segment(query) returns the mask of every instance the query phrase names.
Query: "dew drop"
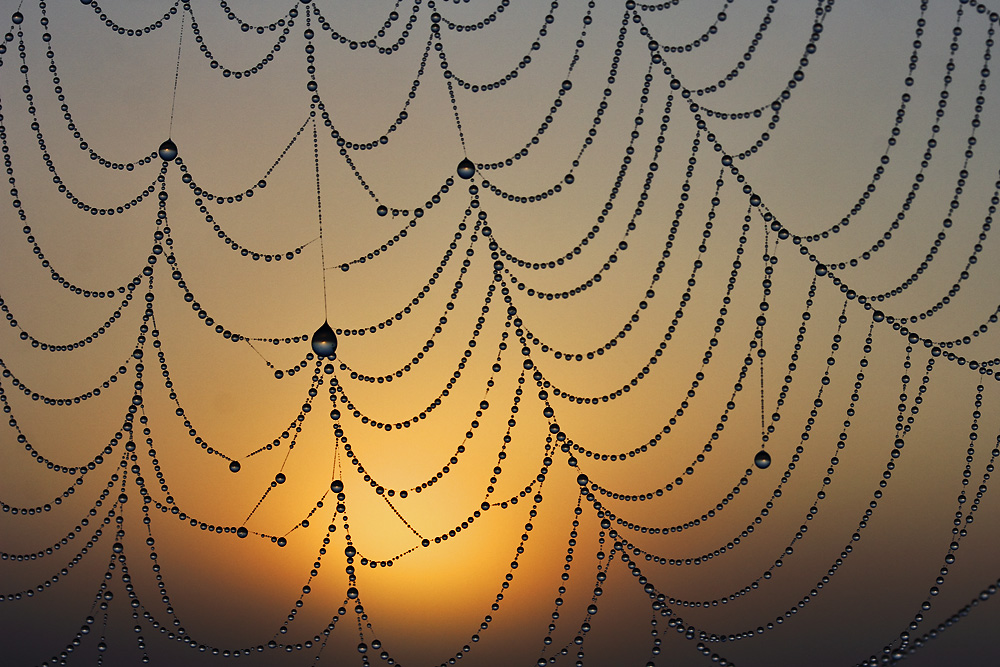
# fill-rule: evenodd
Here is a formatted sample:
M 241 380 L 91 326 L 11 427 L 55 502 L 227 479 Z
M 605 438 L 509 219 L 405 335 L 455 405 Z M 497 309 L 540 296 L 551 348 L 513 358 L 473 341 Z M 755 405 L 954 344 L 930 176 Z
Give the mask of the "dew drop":
M 771 462 L 771 457 L 766 451 L 762 449 L 756 454 L 754 458 L 754 462 L 755 466 L 759 469 L 765 469 L 770 466 Z
M 879 310 L 875 310 L 873 313 L 873 320 L 876 322 L 881 322 L 885 320 L 885 315 L 883 311 Z
M 377 214 L 381 217 L 387 216 L 388 212 L 388 208 L 384 205 L 379 205 L 376 210 Z
M 573 84 L 570 80 L 564 80 L 561 85 L 563 91 L 568 91 L 571 89 Z
M 460 178 L 467 180 L 472 178 L 475 172 L 475 168 L 473 163 L 469 158 L 465 158 L 457 165 L 457 173 Z
M 165 161 L 172 161 L 177 157 L 178 153 L 177 146 L 172 140 L 168 138 L 160 146 L 158 150 L 158 156 Z
M 21 24 L 23 21 L 23 16 L 21 12 L 17 11 L 12 14 L 11 20 L 15 24 Z
M 339 480 L 334 480 L 331 484 L 331 491 L 335 493 L 341 493 L 344 489 L 344 485 L 342 481 L 338 479 Z
M 234 460 L 229 463 L 229 468 L 231 472 L 235 473 L 239 472 L 241 468 L 241 464 L 238 461 Z
M 759 195 L 755 194 L 752 194 L 749 199 L 750 206 L 756 207 L 760 206 L 762 201 Z
M 248 529 L 245 529 L 247 528 L 241 526 L 237 529 L 236 533 L 238 537 L 242 539 L 247 537 L 248 535 Z
M 587 475 L 583 473 L 580 473 L 577 478 L 577 482 L 581 487 L 585 487 L 588 484 L 589 480 Z
M 313 335 L 311 341 L 312 351 L 320 358 L 333 358 L 337 347 L 337 339 L 335 333 L 326 320 Z
M 347 597 L 352 600 L 358 598 L 359 594 L 358 590 L 354 587 L 350 587 L 347 591 Z
M 817 263 L 815 270 L 816 275 L 821 277 L 827 275 L 828 269 L 826 265 L 821 263 Z

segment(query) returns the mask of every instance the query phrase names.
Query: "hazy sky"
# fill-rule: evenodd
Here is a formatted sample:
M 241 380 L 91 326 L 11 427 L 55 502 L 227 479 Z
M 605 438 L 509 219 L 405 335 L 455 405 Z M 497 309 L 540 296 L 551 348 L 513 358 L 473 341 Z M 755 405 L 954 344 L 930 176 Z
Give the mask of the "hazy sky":
M 999 430 L 997 381 L 976 364 L 996 358 L 997 250 L 989 241 L 1000 175 L 996 96 L 989 73 L 993 10 L 967 3 L 682 0 L 662 7 L 586 1 L 436 2 L 285 1 L 45 3 L 3 1 L 0 13 L 10 30 L 0 69 L 0 99 L 12 190 L 0 218 L 0 293 L 9 323 L 0 334 L 7 427 L 0 450 L 0 593 L 43 592 L 0 603 L 4 640 L 15 664 L 40 664 L 61 652 L 90 614 L 95 620 L 70 660 L 200 664 L 219 659 L 191 650 L 178 632 L 256 665 L 376 663 L 383 649 L 399 664 L 528 665 L 544 659 L 593 665 L 706 665 L 714 652 L 736 665 L 854 665 L 898 639 L 927 599 L 932 603 L 912 636 L 923 636 L 997 582 L 998 512 L 989 478 Z M 991 638 L 1000 613 L 990 599 L 909 659 L 907 665 L 984 664 L 1000 655 Z M 342 333 L 328 374 L 306 341 L 325 321 Z M 634 545 L 626 551 L 645 579 L 623 562 L 611 529 Z M 149 158 L 170 137 L 180 160 Z M 891 325 L 912 315 L 913 345 Z M 469 181 L 455 173 L 465 157 L 480 166 Z M 652 608 L 649 591 L 666 595 L 669 617 Z M 728 638 L 698 652 L 699 631 Z M 754 467 L 765 436 L 770 467 Z M 339 512 L 332 481 L 343 480 L 345 499 Z M 694 640 L 667 624 L 680 616 Z

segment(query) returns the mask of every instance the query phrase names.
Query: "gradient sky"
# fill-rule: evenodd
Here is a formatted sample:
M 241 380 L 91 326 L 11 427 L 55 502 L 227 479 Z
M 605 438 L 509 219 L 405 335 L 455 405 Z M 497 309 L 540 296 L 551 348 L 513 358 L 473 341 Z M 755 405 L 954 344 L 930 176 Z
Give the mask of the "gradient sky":
M 599 561 L 601 518 L 584 497 L 571 558 L 566 559 L 581 475 L 619 495 L 645 494 L 685 476 L 683 485 L 643 503 L 596 497 L 624 521 L 665 528 L 699 519 L 737 486 L 741 491 L 711 521 L 679 532 L 652 536 L 611 524 L 637 546 L 670 560 L 710 554 L 755 525 L 738 546 L 696 565 L 661 565 L 635 557 L 649 584 L 669 598 L 710 602 L 757 582 L 760 586 L 724 605 L 668 607 L 696 629 L 722 634 L 755 631 L 809 595 L 848 543 L 854 549 L 830 582 L 781 627 L 750 639 L 708 645 L 735 665 L 854 665 L 898 638 L 925 599 L 948 553 L 966 469 L 970 507 L 1000 432 L 997 381 L 939 356 L 889 482 L 859 541 L 851 542 L 893 451 L 904 372 L 909 416 L 933 343 L 969 336 L 996 310 L 998 252 L 984 229 L 1000 168 L 997 95 L 983 71 L 991 14 L 961 2 L 929 3 L 915 70 L 908 71 L 921 3 L 838 1 L 823 19 L 821 38 L 771 130 L 772 105 L 800 66 L 818 5 L 798 0 L 695 1 L 639 12 L 649 37 L 630 18 L 620 57 L 614 52 L 626 3 L 597 1 L 578 51 L 588 3 L 514 0 L 480 31 L 440 29 L 450 70 L 473 84 L 491 83 L 514 69 L 519 76 L 492 91 L 454 90 L 462 136 L 434 47 L 402 123 L 375 149 L 341 151 L 318 115 L 315 162 L 303 3 L 230 0 L 231 12 L 254 27 L 300 12 L 272 60 L 250 77 L 222 76 L 260 63 L 283 30 L 244 31 L 214 2 L 192 2 L 202 43 L 182 6 L 161 28 L 138 37 L 113 33 L 98 13 L 127 28 L 150 25 L 172 7 L 165 1 L 48 2 L 45 30 L 37 3 L 3 0 L 0 17 L 20 9 L 35 116 L 58 177 L 77 198 L 98 209 L 127 203 L 157 179 L 160 158 L 127 171 L 101 166 L 67 129 L 41 33 L 48 31 L 64 101 L 87 147 L 114 164 L 148 157 L 169 135 L 195 185 L 238 202 L 197 201 L 177 162 L 165 168 L 166 218 L 172 244 L 154 265 L 152 294 L 160 349 L 145 336 L 142 401 L 165 490 L 139 433 L 135 474 L 120 442 L 68 500 L 41 515 L 0 514 L 0 552 L 37 554 L 73 530 L 113 475 L 129 468 L 121 545 L 141 607 L 170 625 L 145 541 L 151 534 L 171 608 L 196 642 L 225 649 L 310 641 L 346 605 L 317 664 L 361 663 L 357 645 L 377 637 L 399 665 L 439 664 L 459 653 L 488 613 L 494 620 L 460 665 L 528 665 L 570 646 L 556 664 L 573 664 L 600 563 L 609 568 L 583 648 L 587 665 L 643 665 L 652 658 L 651 618 L 663 643 L 655 664 L 711 664 L 659 614 L 621 559 Z M 76 351 L 48 351 L 18 338 L 22 331 L 49 345 L 72 344 L 101 326 L 121 299 L 85 298 L 59 286 L 25 240 L 25 223 L 51 267 L 75 285 L 99 291 L 127 284 L 144 266 L 157 230 L 157 192 L 119 214 L 93 215 L 61 195 L 38 147 L 12 30 L 0 73 L 0 99 L 17 191 L 0 210 L 0 295 L 17 324 L 0 330 L 0 359 L 19 382 L 45 397 L 73 397 L 100 385 L 124 363 L 128 370 L 99 396 L 71 406 L 31 401 L 4 375 L 1 382 L 16 425 L 39 453 L 63 467 L 90 462 L 120 428 L 133 395 L 135 350 L 148 278 L 108 332 Z M 134 621 L 119 563 L 111 574 L 108 615 L 92 606 L 115 543 L 113 523 L 69 574 L 33 599 L 0 602 L 0 632 L 13 664 L 38 664 L 61 651 L 90 613 L 95 625 L 70 660 L 94 661 L 103 631 L 105 664 L 207 664 L 215 660 Z M 379 141 L 404 107 L 431 31 L 431 7 L 423 0 L 406 43 L 391 57 L 335 42 L 313 17 L 316 90 L 338 131 L 351 142 Z M 933 628 L 997 581 L 998 509 L 989 483 L 918 636 Z M 503 442 L 524 360 L 482 232 L 471 238 L 479 209 L 503 251 L 534 264 L 562 258 L 601 223 L 573 259 L 553 268 L 505 267 L 534 290 L 562 293 L 601 273 L 601 280 L 572 298 L 541 299 L 511 287 L 517 318 L 550 349 L 530 344 L 530 359 L 549 384 L 550 420 L 528 369 L 507 446 Z M 339 337 L 337 365 L 310 402 L 310 343 L 231 342 L 204 324 L 171 277 L 170 249 L 193 297 L 222 328 L 252 339 L 309 336 L 324 322 L 345 330 L 378 326 L 417 299 L 410 313 L 377 333 Z M 33 462 L 11 426 L 0 437 L 0 501 L 19 508 L 48 504 L 76 479 Z M 1000 613 L 991 599 L 906 661 L 910 665 L 985 664 L 1000 656 L 992 635 Z M 51 556 L 0 564 L 0 594 L 32 589 L 71 561 L 120 492 L 114 485 L 94 520 Z M 889 292 L 905 281 L 932 254 L 918 280 L 877 307 L 898 319 L 930 309 L 968 271 L 947 307 L 909 326 L 920 336 L 905 371 L 906 341 L 887 321 L 875 322 L 865 368 L 860 366 L 873 312 L 843 294 L 833 277 L 863 296 Z M 407 429 L 372 429 L 343 406 L 340 423 L 365 472 L 352 466 L 334 432 L 328 387 L 335 377 L 361 413 L 391 425 L 414 417 L 443 393 L 482 315 L 472 354 L 442 404 Z M 329 482 L 344 482 L 352 544 L 376 562 L 406 554 L 388 568 L 355 567 L 366 620 L 350 604 L 342 517 L 310 582 L 336 504 Z M 611 455 L 638 448 L 659 432 L 686 399 L 683 415 L 655 447 L 619 462 L 552 452 L 536 517 L 528 517 L 552 420 L 581 448 Z M 368 39 L 394 9 L 393 2 L 318 0 L 314 4 L 338 33 Z M 691 97 L 700 107 L 730 114 L 764 108 L 762 118 L 706 117 L 703 131 L 680 92 L 714 85 L 741 60 L 766 15 L 771 18 L 740 75 L 717 91 Z M 776 257 L 763 334 L 764 378 L 757 356 L 732 399 L 760 314 L 765 251 Z M 885 170 L 863 207 L 839 233 L 797 245 L 766 229 L 765 210 L 801 238 L 827 230 L 854 208 L 881 163 Z M 455 537 L 433 543 L 480 508 L 502 448 L 506 457 L 490 503 L 535 486 L 517 505 L 493 507 Z M 573 175 L 555 196 L 529 203 L 504 200 L 483 188 L 459 240 L 472 185 L 484 180 L 518 196 L 543 192 Z M 437 1 L 445 21 L 473 25 L 496 10 L 489 0 Z M 454 174 L 460 159 L 492 164 L 520 151 L 544 121 L 549 125 L 524 159 L 463 181 Z M 136 473 L 145 479 L 151 498 L 228 532 L 215 534 L 152 508 L 147 533 Z M 315 664 L 315 647 L 241 655 L 242 664 Z M 452 470 L 425 492 L 385 502 L 363 476 L 391 490 L 410 489 L 445 466 Z M 952 351 L 970 360 L 996 357 L 995 332 L 989 331 Z M 750 226 L 721 332 L 714 332 L 747 214 Z M 714 25 L 718 30 L 690 51 L 663 50 L 642 100 L 653 38 L 661 47 L 690 44 Z M 291 261 L 257 261 L 231 249 L 211 225 L 245 248 L 266 254 L 300 250 Z M 761 445 L 762 410 L 773 464 L 739 483 Z M 498 611 L 491 610 L 529 519 L 533 527 Z M 860 265 L 817 276 L 816 267 L 860 257 L 889 232 L 892 237 Z M 411 363 L 412 370 L 381 384 L 354 380 L 338 364 L 378 377 Z M 802 456 L 762 522 L 754 524 L 802 443 Z M 859 369 L 865 374 L 842 452 L 837 450 Z M 599 220 L 631 140 L 630 166 L 603 221 Z M 394 43 L 413 5 L 403 0 L 382 44 Z M 551 350 L 586 354 L 611 340 L 615 347 L 591 360 L 565 361 Z M 723 163 L 766 133 L 761 150 L 735 161 L 743 182 Z M 162 352 L 188 428 L 165 387 L 156 352 Z M 282 435 L 310 403 L 293 450 Z M 654 153 L 668 95 L 674 96 L 660 154 Z M 449 177 L 456 181 L 433 207 L 413 217 Z M 889 230 L 916 180 L 919 186 L 898 230 Z M 600 397 L 627 385 L 622 397 L 577 403 L 557 395 Z M 800 438 L 822 387 L 821 406 L 805 441 Z M 680 202 L 684 205 L 667 258 L 662 255 Z M 554 609 L 559 613 L 551 647 L 541 650 Z M 803 520 L 830 475 L 816 518 Z M 796 366 L 785 400 L 779 398 L 790 361 Z M 660 350 L 682 298 L 684 315 Z M 433 333 L 434 344 L 418 365 L 411 362 Z M 986 385 L 974 428 L 976 384 Z M 646 191 L 642 180 L 654 156 L 658 165 Z M 378 216 L 378 203 L 411 214 Z M 453 240 L 453 257 L 428 284 Z M 762 199 L 750 211 L 744 185 Z M 224 455 L 208 454 L 187 429 Z M 713 449 L 684 476 L 707 442 Z M 977 112 L 973 156 L 965 155 Z M 378 257 L 340 268 L 378 248 Z M 894 125 L 899 137 L 882 162 Z M 805 522 L 809 530 L 784 553 Z

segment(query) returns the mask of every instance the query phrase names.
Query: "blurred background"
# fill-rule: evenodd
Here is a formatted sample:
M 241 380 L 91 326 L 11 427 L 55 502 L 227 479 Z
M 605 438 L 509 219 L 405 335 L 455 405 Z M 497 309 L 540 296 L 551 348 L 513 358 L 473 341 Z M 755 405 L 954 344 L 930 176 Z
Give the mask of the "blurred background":
M 998 249 L 989 241 L 999 164 L 996 93 L 987 74 L 995 9 L 964 2 L 683 1 L 648 7 L 617 2 L 295 1 L 39 3 L 5 1 L 0 97 L 12 194 L 0 217 L 0 291 L 9 325 L 0 331 L 7 427 L 0 448 L 0 608 L 7 665 L 54 664 L 89 617 L 94 621 L 65 662 L 207 664 L 226 652 L 250 665 L 382 662 L 474 665 L 615 664 L 849 665 L 881 654 L 931 601 L 909 645 L 997 583 L 998 511 L 989 480 L 1000 422 L 993 365 L 968 363 L 996 358 L 995 322 Z M 1000 655 L 992 636 L 1000 614 L 986 595 L 978 607 L 906 660 L 912 665 L 989 664 Z M 331 374 L 316 363 L 307 340 L 325 321 L 341 332 Z M 330 386 L 335 379 L 352 403 L 331 419 Z M 168 137 L 177 145 L 178 161 L 148 159 Z M 833 280 L 870 299 L 890 318 L 881 321 Z M 892 322 L 914 315 L 912 353 Z M 122 427 L 136 394 L 133 459 Z M 897 416 L 914 418 L 902 449 L 895 448 Z M 969 343 L 949 348 L 926 370 L 933 346 L 969 336 Z M 890 461 L 894 469 L 870 518 L 864 518 Z M 767 425 L 770 467 L 754 466 Z M 781 238 L 763 218 L 768 213 L 801 242 Z M 85 297 L 55 280 L 49 268 L 75 287 L 116 297 Z M 479 167 L 470 181 L 455 174 L 465 156 Z M 583 450 L 560 451 L 549 424 Z M 770 281 L 765 325 L 757 325 L 765 279 Z M 142 349 L 143 387 L 135 388 L 135 348 Z M 139 343 L 149 292 L 155 319 Z M 343 480 L 344 512 L 337 512 L 332 480 Z M 496 282 L 490 239 L 505 252 Z M 620 559 L 622 537 L 628 551 L 645 581 Z M 128 307 L 106 325 L 138 275 Z M 111 510 L 99 541 L 85 544 Z

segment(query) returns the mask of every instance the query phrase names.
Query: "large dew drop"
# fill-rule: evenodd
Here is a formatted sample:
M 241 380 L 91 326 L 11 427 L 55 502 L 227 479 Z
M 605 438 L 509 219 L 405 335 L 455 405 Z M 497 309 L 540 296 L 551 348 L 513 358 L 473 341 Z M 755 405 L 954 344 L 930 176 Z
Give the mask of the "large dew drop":
M 165 161 L 172 161 L 178 156 L 178 150 L 176 144 L 169 138 L 160 145 L 158 152 L 158 156 Z
M 465 157 L 457 166 L 457 173 L 460 178 L 467 180 L 472 178 L 475 172 L 475 167 L 472 161 Z
M 771 457 L 766 451 L 762 449 L 756 454 L 754 458 L 754 462 L 755 466 L 759 469 L 765 469 L 770 466 L 771 462 Z
M 335 333 L 326 320 L 320 328 L 312 335 L 311 343 L 313 352 L 320 358 L 333 358 L 337 347 L 337 339 Z

